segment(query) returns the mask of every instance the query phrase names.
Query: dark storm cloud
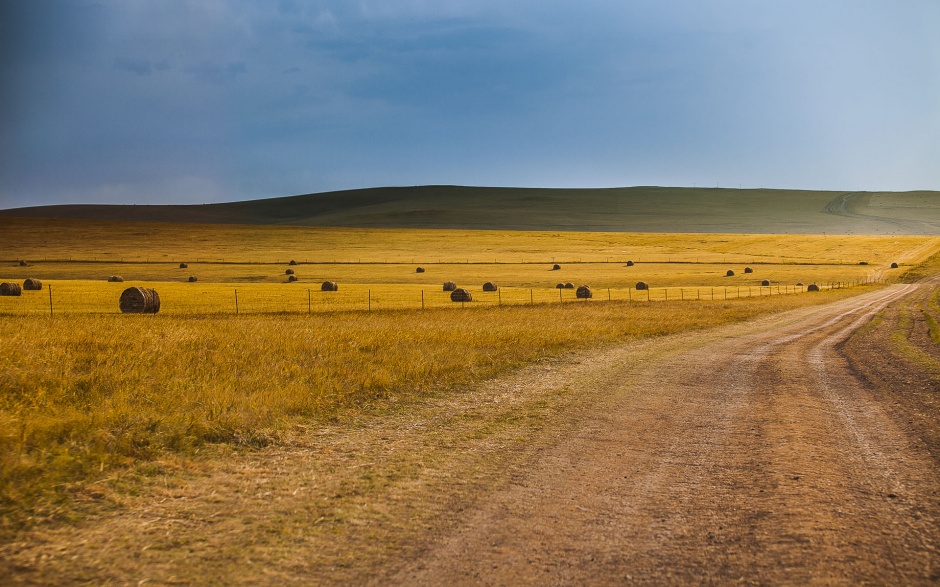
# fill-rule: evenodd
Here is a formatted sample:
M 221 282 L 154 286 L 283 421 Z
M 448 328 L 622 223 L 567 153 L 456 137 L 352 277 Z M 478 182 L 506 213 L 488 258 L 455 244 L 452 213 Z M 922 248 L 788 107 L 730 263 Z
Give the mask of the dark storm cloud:
M 204 201 L 268 196 L 375 185 L 437 183 L 558 186 L 736 184 L 804 188 L 861 189 L 937 188 L 940 180 L 935 154 L 940 151 L 940 5 L 933 2 L 747 2 L 743 0 L 595 2 L 451 0 L 319 1 L 284 0 L 276 3 L 211 0 L 122 1 L 14 0 L 0 7 L 0 206 L 67 201 Z

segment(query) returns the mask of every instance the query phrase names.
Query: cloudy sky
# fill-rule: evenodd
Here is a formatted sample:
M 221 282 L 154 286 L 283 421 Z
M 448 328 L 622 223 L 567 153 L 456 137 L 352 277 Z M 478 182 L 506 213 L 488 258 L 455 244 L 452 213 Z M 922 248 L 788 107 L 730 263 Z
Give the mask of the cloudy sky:
M 561 187 L 665 185 L 863 190 L 940 189 L 940 3 L 936 0 L 443 0 L 4 0 L 0 5 L 0 207 L 71 202 L 199 203 L 388 185 L 444 184 Z

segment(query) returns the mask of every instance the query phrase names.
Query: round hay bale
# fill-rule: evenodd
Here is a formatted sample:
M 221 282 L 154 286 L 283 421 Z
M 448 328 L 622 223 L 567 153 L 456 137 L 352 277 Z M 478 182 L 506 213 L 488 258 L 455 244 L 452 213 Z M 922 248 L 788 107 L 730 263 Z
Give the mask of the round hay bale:
M 564 288 L 567 289 L 574 289 L 574 284 L 569 282 L 564 284 Z
M 563 289 L 565 288 L 565 284 L 563 283 L 558 283 L 556 286 L 557 289 Z
M 108 278 L 108 282 L 115 282 L 119 283 L 124 281 L 123 277 L 115 275 L 113 275 Z
M 753 273 L 753 269 L 749 267 L 747 267 L 744 269 L 744 273 L 748 274 Z
M 188 268 L 188 264 L 184 262 L 182 263 L 180 263 L 179 266 L 180 269 L 184 269 Z
M 189 276 L 188 281 L 192 283 L 193 282 L 197 282 L 197 277 L 195 276 Z
M 120 309 L 122 313 L 157 313 L 160 308 L 160 300 L 159 296 L 155 290 L 141 287 L 129 287 L 122 292 L 119 302 Z
M 860 261 L 858 264 L 860 265 L 867 266 L 869 263 L 866 261 Z
M 338 283 L 331 281 L 324 281 L 321 286 L 321 291 L 338 291 Z
M 627 261 L 626 266 L 631 267 L 635 265 L 634 261 L 630 260 L 631 261 Z
M 19 260 L 18 263 L 19 266 L 22 267 L 28 266 L 28 263 L 24 260 Z
M 494 292 L 498 290 L 498 288 L 496 284 L 492 282 L 486 282 L 485 284 L 484 282 L 482 289 L 487 292 Z
M 424 273 L 425 271 L 426 270 L 422 267 L 417 267 L 416 269 L 416 273 Z
M 766 279 L 761 282 L 761 286 L 770 286 L 770 281 Z
M 554 264 L 552 268 L 552 270 L 560 270 L 561 268 L 562 267 L 558 264 Z
M 732 277 L 735 275 L 734 271 L 729 269 L 726 273 L 727 278 L 728 277 Z
M 468 302 L 472 301 L 472 297 L 470 292 L 464 288 L 457 288 L 451 292 L 450 297 L 453 302 Z
M 816 292 L 820 291 L 820 289 L 818 285 L 814 283 L 807 286 L 807 291 L 810 292 Z
M 33 278 L 27 278 L 23 284 L 23 290 L 27 290 L 36 291 L 42 290 L 42 284 L 40 280 Z
M 582 285 L 577 288 L 576 293 L 577 298 L 587 299 L 592 298 L 592 292 L 589 286 L 585 285 Z
M 20 285 L 17 283 L 8 282 L 0 283 L 0 296 L 20 296 L 22 292 Z
M 803 283 L 799 282 L 797 284 L 796 282 L 796 286 L 802 287 L 803 285 Z
M 899 267 L 898 263 L 894 262 L 892 262 L 890 267 L 893 269 L 895 269 L 899 268 Z
M 294 274 L 294 270 L 288 268 L 285 272 L 286 275 L 292 275 Z
M 297 261 L 295 260 L 290 260 L 289 263 L 290 266 L 295 266 L 297 265 Z
M 288 282 L 294 282 L 298 280 L 298 277 L 295 275 L 290 275 L 288 278 Z
M 456 282 L 448 281 L 443 283 L 443 291 L 447 292 L 448 291 L 455 291 L 457 288 Z
M 642 281 L 641 281 L 636 284 L 635 289 L 638 290 L 648 290 L 649 288 L 648 284 Z

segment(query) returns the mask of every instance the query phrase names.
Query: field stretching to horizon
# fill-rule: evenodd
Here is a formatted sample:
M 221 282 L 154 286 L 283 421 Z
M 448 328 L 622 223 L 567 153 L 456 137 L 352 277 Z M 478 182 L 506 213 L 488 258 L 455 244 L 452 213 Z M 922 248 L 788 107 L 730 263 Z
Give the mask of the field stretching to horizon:
M 0 537 L 9 537 L 36 524 L 67 522 L 112 502 L 99 496 L 143 491 L 147 479 L 218 452 L 213 446 L 242 451 L 282 441 L 297 425 L 349 425 L 359 414 L 406 409 L 414 399 L 448 392 L 555 354 L 707 328 L 849 296 L 877 287 L 866 282 L 897 280 L 940 250 L 939 237 L 576 233 L 217 226 L 18 219 L 3 222 L 8 255 L 0 267 L 0 281 L 40 278 L 45 289 L 0 300 L 0 491 Z M 158 288 L 164 305 L 156 316 L 120 315 L 116 297 L 130 284 Z M 462 312 L 440 289 L 446 279 L 471 288 L 475 300 Z M 554 289 L 561 282 L 592 285 L 596 294 L 591 303 L 575 303 L 573 291 Z M 809 295 L 795 288 L 797 282 L 846 285 Z M 639 279 L 651 283 L 650 304 L 633 288 Z M 340 282 L 339 292 L 317 292 L 320 279 Z M 483 294 L 482 281 L 497 281 L 501 291 Z M 294 268 L 301 281 L 286 284 L 286 268 Z M 236 288 L 245 315 L 233 315 Z M 46 313 L 50 284 L 56 313 Z M 104 282 L 112 273 L 124 276 L 125 283 Z M 253 309 L 252 295 L 267 301 Z

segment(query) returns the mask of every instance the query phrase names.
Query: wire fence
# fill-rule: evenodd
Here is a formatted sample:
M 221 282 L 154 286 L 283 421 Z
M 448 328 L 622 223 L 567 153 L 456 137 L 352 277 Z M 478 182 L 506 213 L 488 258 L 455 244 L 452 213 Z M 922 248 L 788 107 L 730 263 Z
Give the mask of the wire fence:
M 287 313 L 315 313 L 351 311 L 411 310 L 492 306 L 516 306 L 540 304 L 597 303 L 606 301 L 649 303 L 668 301 L 715 301 L 802 294 L 811 289 L 809 285 L 770 284 L 765 286 L 634 288 L 593 288 L 590 298 L 578 298 L 576 289 L 504 287 L 492 292 L 470 289 L 472 302 L 453 302 L 448 291 L 412 285 L 339 284 L 337 291 L 325 291 L 295 284 L 167 283 L 113 283 L 66 281 L 46 284 L 38 291 L 23 291 L 20 296 L 0 296 L 0 315 L 120 314 L 119 299 L 122 291 L 131 285 L 156 289 L 161 299 L 160 313 L 178 315 Z M 815 284 L 821 291 L 881 283 L 873 280 Z

